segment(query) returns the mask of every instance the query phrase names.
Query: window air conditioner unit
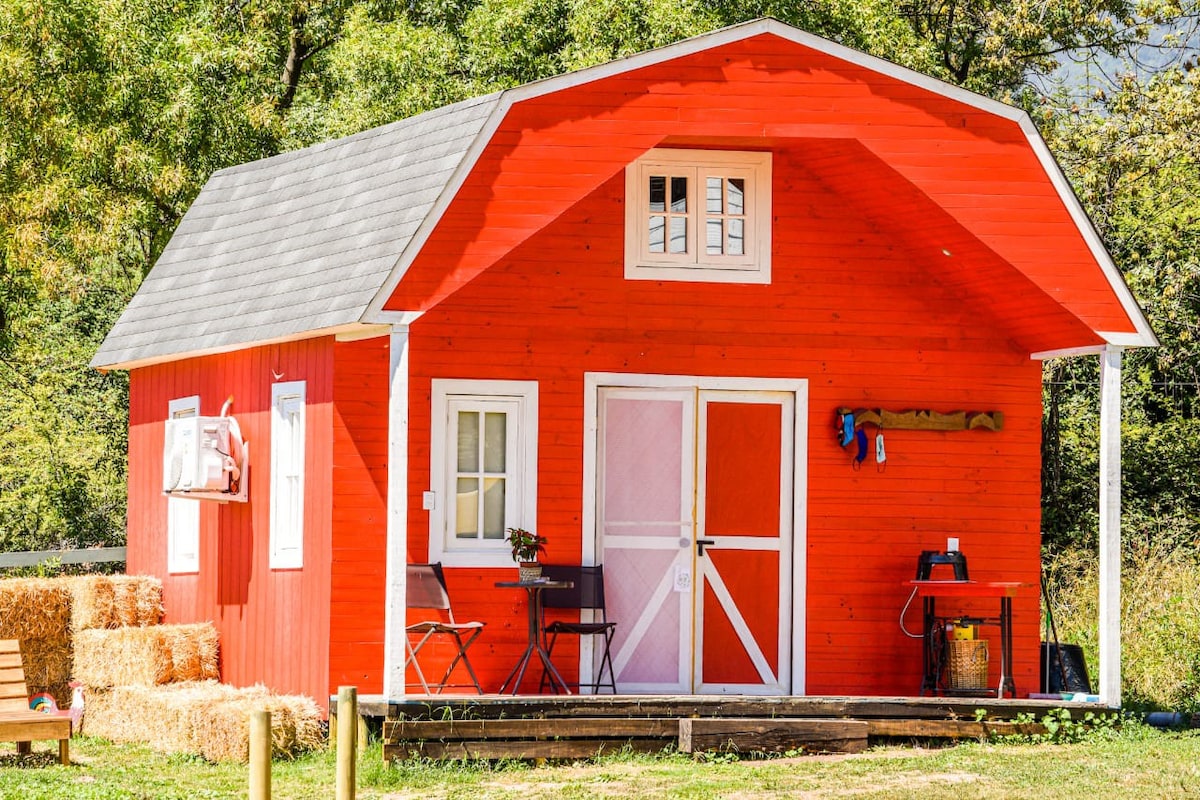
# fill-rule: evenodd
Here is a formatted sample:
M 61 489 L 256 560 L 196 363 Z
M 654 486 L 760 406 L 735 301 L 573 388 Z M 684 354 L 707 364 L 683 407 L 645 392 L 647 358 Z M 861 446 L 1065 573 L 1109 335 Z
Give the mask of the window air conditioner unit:
M 165 424 L 163 467 L 163 492 L 169 495 L 193 498 L 242 501 L 246 501 L 246 472 L 248 449 L 242 440 L 236 420 L 228 416 L 212 417 L 196 416 L 184 418 L 168 419 Z

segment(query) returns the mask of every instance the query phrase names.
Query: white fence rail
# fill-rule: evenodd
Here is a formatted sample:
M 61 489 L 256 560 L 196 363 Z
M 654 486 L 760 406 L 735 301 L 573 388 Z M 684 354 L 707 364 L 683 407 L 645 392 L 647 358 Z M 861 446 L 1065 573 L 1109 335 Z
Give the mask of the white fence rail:
M 28 551 L 22 552 L 0 553 L 0 568 L 15 567 L 31 567 L 56 558 L 62 564 L 126 562 L 126 547 L 109 547 L 107 548 L 96 548 L 65 550 Z

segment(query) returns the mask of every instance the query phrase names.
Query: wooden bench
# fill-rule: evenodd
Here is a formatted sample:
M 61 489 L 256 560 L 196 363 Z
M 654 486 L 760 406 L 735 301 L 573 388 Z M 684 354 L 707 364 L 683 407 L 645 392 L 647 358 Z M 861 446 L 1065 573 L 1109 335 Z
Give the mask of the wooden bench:
M 16 741 L 18 754 L 29 754 L 32 741 L 59 740 L 59 759 L 62 765 L 69 765 L 69 741 L 71 734 L 71 721 L 68 717 L 31 711 L 18 640 L 0 640 L 0 741 Z

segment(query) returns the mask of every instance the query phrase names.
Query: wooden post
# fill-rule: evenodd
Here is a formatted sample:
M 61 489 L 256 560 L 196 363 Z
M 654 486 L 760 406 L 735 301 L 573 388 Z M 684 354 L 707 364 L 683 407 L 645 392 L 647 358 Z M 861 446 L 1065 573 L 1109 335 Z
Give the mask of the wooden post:
M 1121 389 L 1122 351 L 1120 347 L 1106 346 L 1100 357 L 1099 533 L 1099 695 L 1101 703 L 1118 708 L 1121 703 L 1121 502 Z
M 388 475 L 386 567 L 383 693 L 386 700 L 401 700 L 405 694 L 405 665 L 408 645 L 406 631 L 406 602 L 408 451 L 409 331 L 407 322 L 392 325 L 390 344 L 388 427 Z
M 272 748 L 271 725 L 271 712 L 266 710 L 251 712 L 250 721 L 249 762 L 249 800 L 271 800 L 271 762 Z
M 356 686 L 341 686 L 338 693 L 337 714 L 339 721 L 337 728 L 336 761 L 336 785 L 335 796 L 336 800 L 354 800 L 356 791 L 356 775 L 358 715 Z

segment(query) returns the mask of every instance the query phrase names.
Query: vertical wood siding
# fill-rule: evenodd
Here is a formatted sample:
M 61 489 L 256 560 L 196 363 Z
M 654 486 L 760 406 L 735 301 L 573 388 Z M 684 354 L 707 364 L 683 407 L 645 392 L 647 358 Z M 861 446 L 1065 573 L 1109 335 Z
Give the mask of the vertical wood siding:
M 128 555 L 129 573 L 162 576 L 167 622 L 213 621 L 220 633 L 222 680 L 235 685 L 266 684 L 275 690 L 308 694 L 324 704 L 329 694 L 329 645 L 332 430 L 332 339 L 314 339 L 141 368 L 131 372 Z M 171 576 L 166 571 L 166 499 L 161 492 L 163 425 L 170 399 L 195 394 L 201 396 L 201 415 L 216 415 L 227 396 L 234 396 L 233 412 L 250 447 L 249 502 L 224 504 L 202 500 L 199 574 Z M 297 570 L 269 570 L 271 384 L 275 381 L 307 381 L 304 567 Z
M 384 640 L 389 351 L 388 336 L 351 343 L 339 343 L 334 346 L 333 417 L 334 453 L 332 483 L 333 501 L 330 630 L 330 686 L 355 685 L 361 693 L 381 693 Z
M 930 221 L 881 179 L 874 162 L 886 165 L 898 184 L 937 208 L 939 218 L 927 237 L 928 255 L 939 254 L 945 245 L 939 229 L 945 221 L 964 232 L 954 243 L 994 254 L 1016 266 L 1036 293 L 1048 295 L 1096 330 L 1133 331 L 1133 327 L 1017 123 L 774 36 L 764 35 L 531 99 L 513 107 L 387 307 L 402 310 L 432 307 L 646 150 L 659 145 L 748 148 L 854 143 L 869 159 L 845 161 L 853 180 L 887 204 L 890 218 L 920 237 Z M 1003 292 L 992 292 L 991 270 L 965 273 L 964 288 L 978 297 L 1003 298 Z M 1031 325 L 1040 328 L 1050 307 L 1041 304 Z
M 807 545 L 807 691 L 812 694 L 914 694 L 920 683 L 919 642 L 903 637 L 898 621 L 921 549 L 945 549 L 946 536 L 958 536 L 976 580 L 1022 580 L 1032 587 L 1015 602 L 1016 683 L 1022 692 L 1035 690 L 1038 652 L 1040 367 L 953 289 L 942 286 L 925 263 L 871 224 L 847 200 L 812 176 L 802 144 L 774 150 L 774 279 L 769 287 L 624 280 L 623 275 L 623 175 L 615 175 L 514 252 L 417 321 L 412 328 L 410 559 L 426 557 L 428 514 L 420 508 L 420 491 L 429 484 L 430 378 L 536 379 L 540 404 L 538 530 L 550 536 L 548 562 L 568 562 L 580 558 L 582 498 L 584 371 L 793 378 L 810 380 Z M 886 431 L 889 462 L 882 472 L 870 460 L 857 472 L 833 435 L 834 409 L 840 406 L 998 410 L 1006 415 L 1002 433 Z M 524 596 L 492 588 L 500 570 L 454 569 L 447 576 L 459 616 L 488 621 L 475 658 L 485 689 L 495 690 L 524 645 Z M 907 617 L 909 630 L 920 630 L 919 610 Z

